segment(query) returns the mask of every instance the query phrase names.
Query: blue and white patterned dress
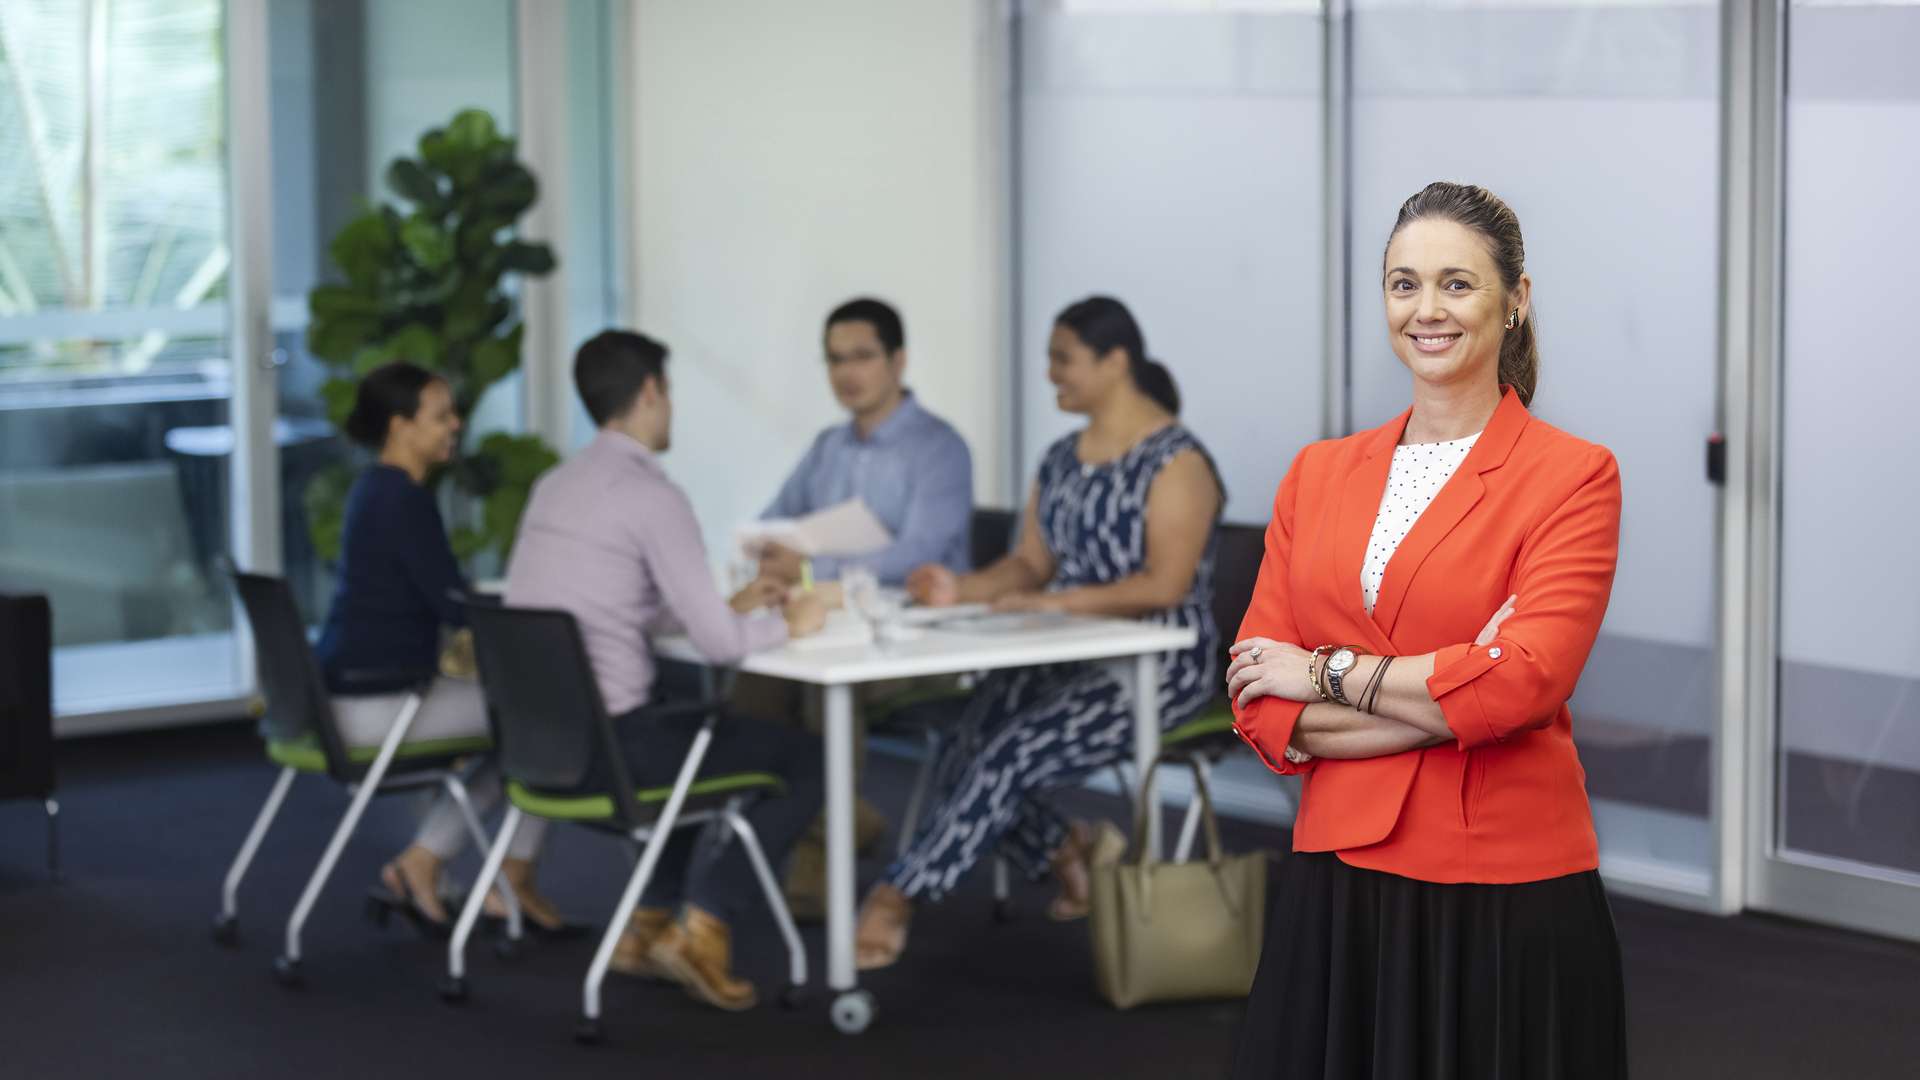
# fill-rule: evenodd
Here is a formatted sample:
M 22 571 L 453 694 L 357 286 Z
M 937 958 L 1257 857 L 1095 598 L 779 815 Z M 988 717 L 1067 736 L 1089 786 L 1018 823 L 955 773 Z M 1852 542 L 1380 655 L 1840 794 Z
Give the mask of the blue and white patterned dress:
M 911 848 L 890 867 L 884 879 L 907 895 L 940 898 L 981 858 L 997 849 L 1035 877 L 1046 871 L 1047 857 L 1065 840 L 1066 822 L 1045 800 L 1045 794 L 1132 755 L 1133 704 L 1127 686 L 1097 664 L 1073 663 L 997 671 L 983 682 L 968 709 L 964 737 L 949 741 L 938 768 L 941 800 L 924 820 Z M 1087 466 L 1077 458 L 1078 433 L 1058 439 L 1044 456 L 1038 471 L 1037 509 L 1041 535 L 1056 564 L 1049 591 L 1112 583 L 1143 572 L 1146 564 L 1146 505 L 1152 482 L 1169 460 L 1185 450 L 1207 451 L 1189 431 L 1176 422 L 1151 434 L 1110 462 Z M 1143 623 L 1197 628 L 1196 645 L 1160 656 L 1159 713 L 1164 730 L 1193 719 L 1213 696 L 1222 646 L 1211 612 L 1216 538 L 1211 522 L 1209 536 L 1188 592 L 1179 605 L 1142 616 Z

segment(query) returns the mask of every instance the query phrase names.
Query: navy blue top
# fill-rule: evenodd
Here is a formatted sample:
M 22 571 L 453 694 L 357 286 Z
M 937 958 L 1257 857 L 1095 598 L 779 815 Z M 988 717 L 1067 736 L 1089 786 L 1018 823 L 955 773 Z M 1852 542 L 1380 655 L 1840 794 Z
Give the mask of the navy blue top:
M 358 476 L 347 498 L 341 558 L 334 595 L 316 652 L 330 690 L 336 693 L 376 693 L 403 689 L 437 672 L 441 626 L 464 626 L 465 614 L 460 599 L 467 589 L 432 494 L 395 466 L 375 465 Z

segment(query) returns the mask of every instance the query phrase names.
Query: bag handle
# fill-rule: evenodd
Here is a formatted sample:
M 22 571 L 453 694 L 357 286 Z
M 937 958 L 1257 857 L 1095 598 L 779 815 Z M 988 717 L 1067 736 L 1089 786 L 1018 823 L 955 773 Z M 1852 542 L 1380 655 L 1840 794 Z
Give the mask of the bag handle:
M 1130 872 L 1135 875 L 1140 903 L 1139 916 L 1148 925 L 1152 920 L 1151 869 L 1159 859 L 1146 851 L 1147 815 L 1159 809 L 1145 798 L 1152 779 L 1161 763 L 1182 760 L 1170 752 L 1162 752 L 1149 767 L 1135 795 L 1137 811 L 1132 847 L 1136 857 L 1131 867 L 1123 867 L 1121 872 Z M 1225 865 L 1224 853 L 1209 785 L 1201 769 L 1192 768 L 1195 794 L 1200 801 L 1209 869 L 1221 891 L 1223 901 L 1237 918 L 1240 906 L 1222 876 Z
M 1136 860 L 1142 867 L 1157 861 L 1157 853 L 1147 852 L 1148 815 L 1159 810 L 1147 797 L 1153 777 L 1161 764 L 1169 762 L 1188 764 L 1191 769 L 1196 797 L 1200 801 L 1207 862 L 1216 869 L 1223 863 L 1224 855 L 1217 819 L 1208 782 L 1201 770 L 1169 751 L 1161 753 L 1148 768 L 1134 796 L 1136 815 L 1131 848 L 1137 856 Z

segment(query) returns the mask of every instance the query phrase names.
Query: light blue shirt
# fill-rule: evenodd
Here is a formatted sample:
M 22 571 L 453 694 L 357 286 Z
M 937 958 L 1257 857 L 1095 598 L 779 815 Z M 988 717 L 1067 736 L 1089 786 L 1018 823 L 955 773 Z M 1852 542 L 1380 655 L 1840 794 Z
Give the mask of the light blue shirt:
M 941 563 L 961 573 L 970 568 L 970 524 L 972 509 L 971 457 L 966 443 L 948 423 L 922 408 L 909 391 L 894 411 L 863 440 L 852 421 L 829 428 L 819 435 L 761 517 L 796 518 L 859 497 L 895 538 L 890 546 L 865 556 L 813 558 L 815 577 L 834 579 L 848 566 L 867 568 L 883 584 L 899 585 L 914 568 L 927 563 Z

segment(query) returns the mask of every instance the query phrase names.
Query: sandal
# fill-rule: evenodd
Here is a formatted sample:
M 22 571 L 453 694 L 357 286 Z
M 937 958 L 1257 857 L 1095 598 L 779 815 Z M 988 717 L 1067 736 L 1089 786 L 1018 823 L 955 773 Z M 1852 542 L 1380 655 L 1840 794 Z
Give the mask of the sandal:
M 1093 843 L 1092 830 L 1086 822 L 1076 820 L 1070 824 L 1067 836 L 1059 848 L 1049 859 L 1049 865 L 1061 888 L 1047 908 L 1048 917 L 1055 922 L 1073 922 L 1087 917 L 1091 906 L 1090 895 L 1091 887 L 1090 866 Z
M 906 944 L 913 908 L 913 902 L 891 886 L 879 883 L 869 892 L 861 907 L 855 933 L 856 966 L 858 970 L 867 971 L 889 967 L 898 961 Z
M 383 927 L 392 915 L 397 914 L 406 919 L 422 936 L 432 940 L 443 940 L 451 934 L 452 922 L 443 909 L 438 919 L 427 910 L 396 861 L 387 863 L 381 870 L 381 885 L 368 892 L 366 912 L 369 918 Z

